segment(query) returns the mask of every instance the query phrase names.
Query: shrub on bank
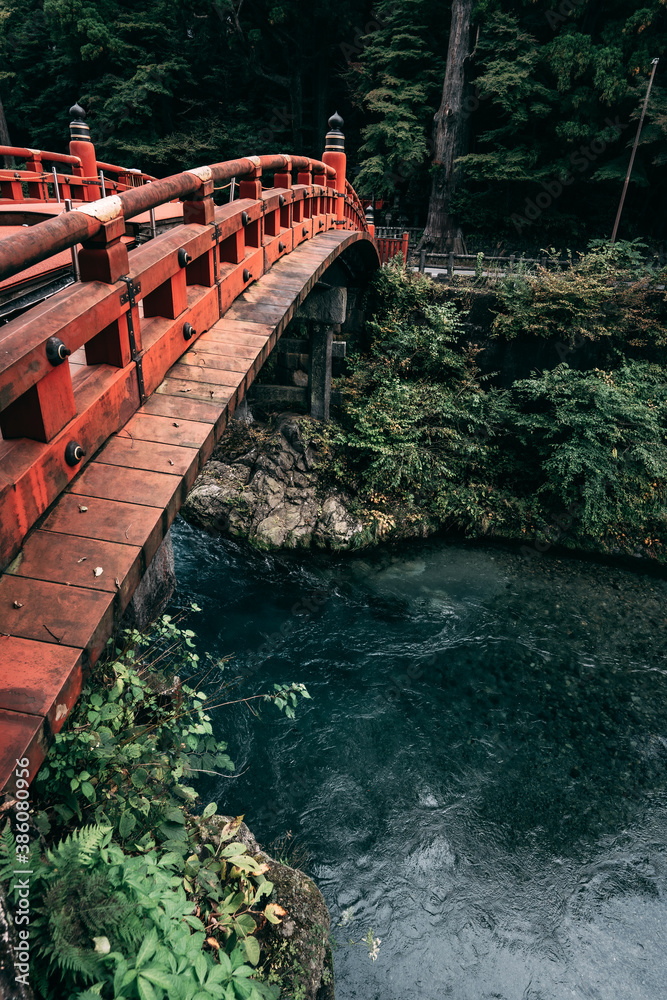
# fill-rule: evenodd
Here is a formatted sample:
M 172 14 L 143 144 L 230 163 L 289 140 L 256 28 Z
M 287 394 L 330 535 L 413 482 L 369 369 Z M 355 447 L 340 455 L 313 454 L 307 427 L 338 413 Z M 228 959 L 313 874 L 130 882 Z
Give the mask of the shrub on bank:
M 667 295 L 665 288 L 667 269 L 645 263 L 642 252 L 647 247 L 637 241 L 612 244 L 595 240 L 586 254 L 569 255 L 569 263 L 564 266 L 557 263 L 557 254 L 551 250 L 551 261 L 548 267 L 538 267 L 536 272 L 508 275 L 493 285 L 500 305 L 491 329 L 495 336 L 510 339 L 526 333 L 543 338 L 555 337 L 568 345 L 584 340 L 609 340 L 623 350 L 629 347 L 664 347 L 667 343 Z
M 360 512 L 390 529 L 418 519 L 471 536 L 490 535 L 509 538 L 556 538 L 562 544 L 597 551 L 665 557 L 667 462 L 667 379 L 661 366 L 633 358 L 618 347 L 613 368 L 578 371 L 564 363 L 501 389 L 491 376 L 481 376 L 477 362 L 481 348 L 469 342 L 454 304 L 438 301 L 438 289 L 429 279 L 389 266 L 378 272 L 373 292 L 373 314 L 367 326 L 369 341 L 364 352 L 351 360 L 349 378 L 341 382 L 344 398 L 339 424 L 325 433 L 326 472 L 351 493 Z M 615 253 L 597 247 L 579 264 L 576 274 L 545 275 L 543 285 L 535 278 L 520 278 L 525 287 L 505 296 L 502 320 L 508 332 L 533 330 L 543 336 L 566 335 L 570 315 L 578 314 L 576 333 L 590 337 L 631 335 L 633 347 L 640 335 L 662 344 L 666 336 L 654 313 L 643 317 L 635 308 L 636 284 L 619 293 L 604 268 L 610 267 L 615 277 L 636 275 L 637 264 L 628 249 Z M 573 301 L 582 289 L 563 303 L 563 281 L 610 291 L 611 311 Z M 615 325 L 617 312 L 624 317 L 619 329 Z M 568 531 L 558 528 L 567 516 Z
M 224 661 L 199 663 L 192 630 L 166 614 L 148 634 L 130 630 L 95 671 L 33 784 L 36 836 L 31 848 L 31 983 L 39 1000 L 60 1000 L 63 996 L 88 1000 L 276 1000 L 281 990 L 265 981 L 257 932 L 260 923 L 279 923 L 284 911 L 269 899 L 274 885 L 264 877 L 269 866 L 258 863 L 234 837 L 242 817 L 223 826 L 215 850 L 202 831 L 217 809 L 213 802 L 196 816 L 197 791 L 193 786 L 199 775 L 233 771 L 226 745 L 213 737 L 210 710 L 230 702 L 229 688 L 219 680 Z M 14 836 L 8 821 L 0 839 L 0 880 L 12 886 L 7 897 L 18 904 Z M 309 697 L 303 685 L 274 685 L 274 692 L 243 699 L 270 702 L 292 715 L 299 697 Z M 203 682 L 216 684 L 211 695 L 200 689 Z

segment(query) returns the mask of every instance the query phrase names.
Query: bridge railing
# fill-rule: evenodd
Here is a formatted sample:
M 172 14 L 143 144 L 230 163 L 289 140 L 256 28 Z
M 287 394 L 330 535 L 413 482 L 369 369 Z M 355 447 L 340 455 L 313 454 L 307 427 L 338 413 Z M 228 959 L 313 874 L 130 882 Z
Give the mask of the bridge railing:
M 67 199 L 85 201 L 91 200 L 89 193 L 99 196 L 101 171 L 106 191 L 116 193 L 154 181 L 155 177 L 132 169 L 96 161 L 96 174 L 86 177 L 82 160 L 78 156 L 11 146 L 0 146 L 0 156 L 11 157 L 25 163 L 25 167 L 14 169 L 0 169 L 0 198 L 14 202 L 61 202 Z
M 404 265 L 407 260 L 409 245 L 409 234 L 405 232 L 399 237 L 386 237 L 376 236 L 376 240 L 381 263 L 383 264 L 387 263 L 399 254 L 402 254 Z
M 79 258 L 81 280 L 0 327 L 0 569 L 16 555 L 28 530 L 103 443 L 124 424 L 196 338 L 220 318 L 234 299 L 281 257 L 318 234 L 337 229 L 368 230 L 360 201 L 331 164 L 299 156 L 278 155 L 244 158 L 190 170 L 98 200 L 23 230 L 0 242 L 0 277 L 6 278 L 55 253 L 81 243 Z M 183 201 L 183 224 L 130 251 L 122 240 L 128 219 L 175 198 Z M 234 177 L 239 179 L 239 199 L 216 207 L 213 187 Z M 262 175 L 273 173 L 273 186 L 262 190 Z

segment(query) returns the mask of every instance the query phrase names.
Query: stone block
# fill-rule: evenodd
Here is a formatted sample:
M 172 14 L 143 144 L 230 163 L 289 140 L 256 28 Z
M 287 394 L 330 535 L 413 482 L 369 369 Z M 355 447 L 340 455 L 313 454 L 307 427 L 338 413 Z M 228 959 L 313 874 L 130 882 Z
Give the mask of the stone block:
M 299 307 L 296 313 L 296 318 L 305 319 L 324 324 L 343 324 L 346 318 L 347 304 L 347 287 L 333 287 L 326 289 L 320 289 L 316 287 Z

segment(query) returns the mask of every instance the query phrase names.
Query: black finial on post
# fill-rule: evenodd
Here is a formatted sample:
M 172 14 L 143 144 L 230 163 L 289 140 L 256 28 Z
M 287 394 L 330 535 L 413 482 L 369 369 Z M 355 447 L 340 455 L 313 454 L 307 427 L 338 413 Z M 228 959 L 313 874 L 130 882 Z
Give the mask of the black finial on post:
M 345 147 L 344 136 L 342 129 L 344 122 L 343 118 L 336 111 L 328 120 L 329 127 L 330 131 L 327 133 L 325 143 L 325 151 L 334 151 L 343 152 Z
M 336 111 L 328 120 L 329 127 L 331 131 L 337 131 L 342 133 L 342 126 L 344 125 L 344 121 L 342 117 Z
M 86 113 L 82 107 L 76 102 L 70 109 L 70 140 L 86 141 L 90 142 L 90 127 L 85 123 Z
M 374 203 L 372 199 L 365 210 L 365 217 L 367 225 L 374 225 Z

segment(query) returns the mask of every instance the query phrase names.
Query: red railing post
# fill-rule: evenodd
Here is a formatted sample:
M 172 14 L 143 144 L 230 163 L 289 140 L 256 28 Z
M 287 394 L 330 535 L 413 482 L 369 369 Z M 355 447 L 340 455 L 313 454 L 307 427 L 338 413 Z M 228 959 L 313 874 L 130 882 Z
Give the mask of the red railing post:
M 211 167 L 202 167 L 189 171 L 198 177 L 202 183 L 197 193 L 183 200 L 183 224 L 209 225 L 215 222 L 214 185 Z M 210 287 L 215 283 L 215 255 L 218 251 L 217 244 L 198 257 L 194 262 L 190 262 L 186 267 L 186 284 L 197 284 Z
M 95 148 L 90 137 L 90 128 L 85 122 L 85 111 L 76 103 L 70 110 L 71 119 L 70 126 L 70 141 L 69 146 L 70 154 L 79 158 L 81 162 L 80 172 L 79 176 L 90 178 L 97 178 L 97 162 Z M 91 184 L 82 186 L 82 201 L 94 201 L 99 199 L 101 195 L 100 187 Z
M 78 255 L 81 281 L 97 280 L 113 284 L 129 272 L 129 261 L 127 247 L 120 239 L 125 233 L 125 220 L 121 216 L 105 223 L 93 237 L 84 241 Z M 130 330 L 127 313 L 123 315 L 85 343 L 86 364 L 107 364 L 122 369 L 132 360 L 133 350 L 140 349 L 140 333 L 138 308 L 132 318 L 132 337 L 135 344 L 130 344 Z M 96 206 L 81 210 L 94 216 Z
M 183 223 L 188 225 L 192 223 L 206 225 L 214 223 L 215 207 L 213 200 L 214 184 L 210 167 L 203 167 L 188 171 L 196 175 L 203 183 L 197 193 L 183 200 Z
M 291 159 L 287 154 L 283 154 L 287 162 L 284 171 L 276 172 L 274 176 L 274 186 L 282 188 L 291 189 L 292 185 L 291 164 Z M 280 225 L 282 229 L 291 229 L 293 221 L 293 203 L 290 200 L 280 207 Z
M 252 156 L 246 158 L 254 164 L 254 171 L 241 179 L 239 186 L 239 198 L 244 199 L 261 200 L 262 194 L 262 187 L 261 183 L 262 169 L 259 157 Z
M 346 165 L 346 155 L 344 151 L 345 138 L 342 129 L 344 122 L 341 116 L 336 112 L 328 121 L 330 128 L 325 140 L 325 150 L 322 157 L 323 162 L 333 167 L 336 171 L 336 178 L 327 180 L 328 186 L 335 189 L 338 196 L 336 200 L 336 225 L 342 228 L 345 224 Z
M 317 235 L 318 231 L 324 228 L 325 223 L 322 217 L 326 215 L 326 196 L 320 191 L 313 200 L 314 208 L 312 212 L 312 217 L 314 220 L 314 227 L 313 235 Z M 313 184 L 322 189 L 326 189 L 327 179 L 326 172 L 318 167 L 313 175 Z
M 28 197 L 39 200 L 47 200 L 44 182 L 41 177 L 34 182 L 28 180 Z M 26 170 L 38 174 L 43 174 L 43 167 L 40 150 L 31 150 L 31 155 L 26 158 Z

